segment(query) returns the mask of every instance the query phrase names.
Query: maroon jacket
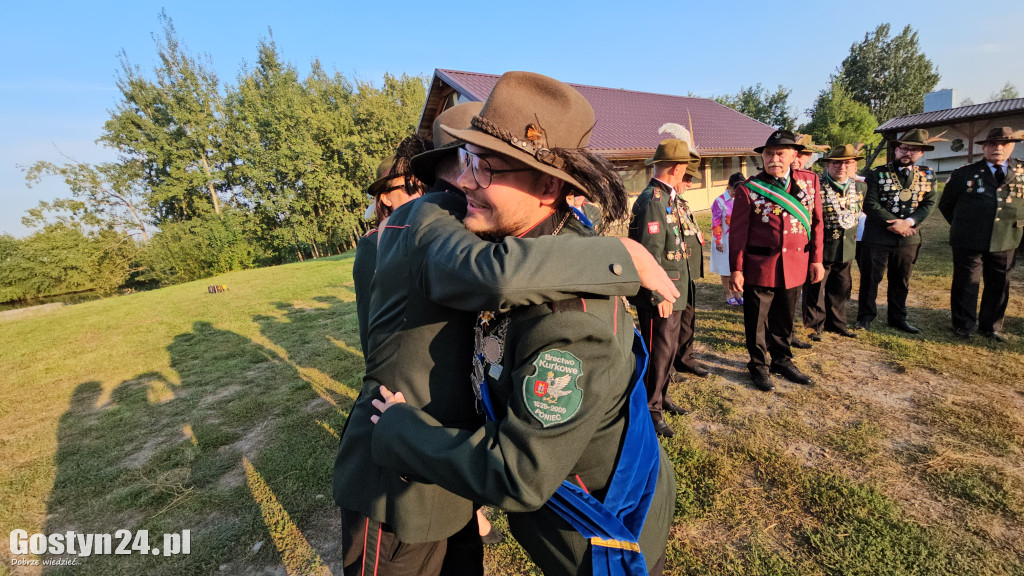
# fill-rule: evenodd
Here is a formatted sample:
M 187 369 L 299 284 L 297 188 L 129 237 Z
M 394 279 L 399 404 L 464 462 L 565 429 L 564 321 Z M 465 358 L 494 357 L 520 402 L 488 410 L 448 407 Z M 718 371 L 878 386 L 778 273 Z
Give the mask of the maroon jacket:
M 823 249 L 823 228 L 819 178 L 814 172 L 803 170 L 792 170 L 788 193 L 802 202 L 811 212 L 812 227 L 810 241 L 800 222 L 761 194 L 752 192 L 746 183 L 737 186 L 729 234 L 730 256 L 730 270 L 744 273 L 744 282 L 755 286 L 792 288 L 802 285 L 808 278 L 809 263 L 822 263 Z M 772 177 L 763 171 L 749 180 L 771 181 Z

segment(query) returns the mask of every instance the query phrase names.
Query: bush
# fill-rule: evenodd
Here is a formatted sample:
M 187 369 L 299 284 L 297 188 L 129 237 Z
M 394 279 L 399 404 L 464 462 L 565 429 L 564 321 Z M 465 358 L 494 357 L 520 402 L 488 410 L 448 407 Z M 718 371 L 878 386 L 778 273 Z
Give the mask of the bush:
M 231 271 L 255 267 L 260 255 L 258 250 L 245 232 L 244 215 L 233 212 L 226 212 L 221 215 L 207 215 L 180 222 L 162 225 L 160 232 L 154 235 L 145 257 L 149 277 L 166 285 L 186 282 Z

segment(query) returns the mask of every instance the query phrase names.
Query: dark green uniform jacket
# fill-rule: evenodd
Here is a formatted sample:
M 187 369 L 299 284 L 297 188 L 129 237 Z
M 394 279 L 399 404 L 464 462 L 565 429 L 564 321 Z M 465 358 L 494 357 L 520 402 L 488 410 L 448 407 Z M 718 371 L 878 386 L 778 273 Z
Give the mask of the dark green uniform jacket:
M 856 249 L 856 234 L 860 209 L 868 186 L 851 177 L 845 190 L 835 183 L 826 173 L 820 180 L 824 229 L 823 256 L 823 264 L 845 263 L 854 260 Z
M 364 353 L 367 349 L 367 336 L 370 304 L 371 284 L 376 266 L 377 243 L 378 237 L 376 227 L 366 233 L 358 242 L 352 268 L 352 273 L 355 293 L 358 324 L 361 349 Z
M 437 190 L 401 207 L 392 214 L 381 234 L 372 291 L 364 385 L 342 433 L 333 479 L 335 501 L 340 507 L 388 524 L 400 541 L 411 543 L 434 541 L 450 537 L 468 522 L 474 510 L 471 502 L 433 485 L 407 481 L 374 463 L 370 453 L 372 399 L 378 397 L 378 387 L 385 383 L 392 391 L 402 391 L 410 405 L 418 407 L 447 427 L 475 429 L 481 424 L 468 383 L 476 309 L 500 309 L 563 299 L 578 293 L 635 294 L 640 284 L 625 248 L 617 238 L 550 237 L 531 240 L 510 239 L 496 244 L 480 240 L 461 225 L 466 203 L 463 195 Z
M 673 306 L 673 311 L 684 310 L 687 305 L 691 280 L 686 257 L 687 246 L 684 241 L 684 235 L 671 201 L 671 187 L 660 181 L 652 178 L 647 188 L 642 191 L 633 205 L 628 237 L 642 244 L 655 258 L 673 281 L 680 294 Z M 630 301 L 637 307 L 656 308 L 663 300 L 662 296 L 642 288 L 636 298 Z
M 543 506 L 564 480 L 583 486 L 599 500 L 603 500 L 622 445 L 627 422 L 629 383 L 634 369 L 632 321 L 620 298 L 585 298 L 513 309 L 489 319 L 483 340 L 494 339 L 484 370 L 497 419 L 473 431 L 452 429 L 412 405 L 397 405 L 384 412 L 373 434 L 374 460 L 407 475 L 429 479 L 470 500 L 507 510 L 512 534 L 547 575 L 574 574 L 586 555 L 589 543 L 553 511 Z M 656 562 L 665 548 L 675 500 L 674 473 L 669 459 L 662 450 L 657 489 L 639 543 L 649 566 Z M 550 234 L 563 216 L 557 213 L 533 229 L 529 234 Z M 581 225 L 572 218 L 561 233 L 580 233 Z
M 881 245 L 892 246 L 916 245 L 921 243 L 921 234 L 918 232 L 908 237 L 903 237 L 888 230 L 887 220 L 913 218 L 915 222 L 915 228 L 919 228 L 930 212 L 936 201 L 933 187 L 934 175 L 927 166 L 913 166 L 908 178 L 902 178 L 899 171 L 890 163 L 871 170 L 866 178 L 867 190 L 864 203 L 866 218 L 862 241 Z
M 997 187 L 993 174 L 985 160 L 959 168 L 952 173 L 939 202 L 939 209 L 950 225 L 950 245 L 955 248 L 983 252 L 999 252 L 1018 247 L 1024 232 L 1024 162 L 1010 158 L 1005 179 L 1002 185 Z

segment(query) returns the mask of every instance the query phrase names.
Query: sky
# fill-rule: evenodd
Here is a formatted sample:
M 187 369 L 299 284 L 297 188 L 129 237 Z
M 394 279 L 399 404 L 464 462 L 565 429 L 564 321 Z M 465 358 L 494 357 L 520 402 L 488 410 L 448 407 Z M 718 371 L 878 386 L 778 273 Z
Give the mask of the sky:
M 71 195 L 62 182 L 52 177 L 29 189 L 22 170 L 38 160 L 96 162 L 114 160 L 114 152 L 95 143 L 120 96 L 116 86 L 121 51 L 151 77 L 158 57 L 154 36 L 162 31 L 159 16 L 162 8 L 172 20 L 181 43 L 190 54 L 207 56 L 222 83 L 234 84 L 245 63 L 255 63 L 258 42 L 272 33 L 280 54 L 304 75 L 313 59 L 349 78 L 380 83 L 384 73 L 431 76 L 435 67 L 498 74 L 511 70 L 529 70 L 574 83 L 679 95 L 735 94 L 741 87 L 760 83 L 772 89 L 781 84 L 792 91 L 789 102 L 802 119 L 854 43 L 883 23 L 891 23 L 893 36 L 909 24 L 918 32 L 922 51 L 939 68 L 939 88 L 956 88 L 958 98 L 985 102 L 1008 81 L 1024 93 L 1024 46 L 1012 31 L 1024 29 L 1024 3 L 1016 1 L 998 4 L 998 25 L 993 24 L 992 12 L 971 9 L 961 0 L 897 3 L 868 0 L 852 3 L 820 2 L 679 2 L 632 0 L 627 2 L 521 1 L 377 2 L 236 1 L 26 1 L 0 0 L 0 140 L 0 232 L 22 237 L 32 232 L 20 224 L 25 211 L 44 200 Z

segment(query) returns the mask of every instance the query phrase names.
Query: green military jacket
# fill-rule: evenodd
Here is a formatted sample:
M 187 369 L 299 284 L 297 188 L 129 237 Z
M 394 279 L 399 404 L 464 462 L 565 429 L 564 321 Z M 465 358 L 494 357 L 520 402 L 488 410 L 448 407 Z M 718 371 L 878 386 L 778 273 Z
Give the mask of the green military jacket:
M 651 253 L 673 281 L 680 294 L 673 306 L 673 311 L 684 310 L 687 305 L 691 280 L 686 257 L 688 247 L 684 240 L 684 232 L 671 199 L 672 188 L 664 183 L 652 178 L 647 188 L 643 190 L 634 203 L 628 231 L 628 237 L 640 243 Z M 642 288 L 637 296 L 630 301 L 637 307 L 656 308 L 664 299 L 658 294 Z
M 866 217 L 862 241 L 889 246 L 919 245 L 921 241 L 920 231 L 906 238 L 888 230 L 887 220 L 911 218 L 915 221 L 915 229 L 918 229 L 933 208 L 936 201 L 933 187 L 934 175 L 928 166 L 913 166 L 910 175 L 904 179 L 892 163 L 872 169 L 868 174 L 866 179 L 867 189 L 864 202 L 864 210 Z
M 355 256 L 353 261 L 352 272 L 356 301 L 357 316 L 361 349 L 364 353 L 367 349 L 367 334 L 370 304 L 371 284 L 376 266 L 376 261 L 378 230 L 374 228 L 366 233 L 357 243 Z
M 635 364 L 632 352 L 633 323 L 621 299 L 605 297 L 587 298 L 516 308 L 505 314 L 481 313 L 477 321 L 478 379 L 488 386 L 496 420 L 471 431 L 447 428 L 424 411 L 409 405 L 396 405 L 385 412 L 374 429 L 372 454 L 378 463 L 413 478 L 422 478 L 436 483 L 469 500 L 501 508 L 508 513 L 512 534 L 545 573 L 574 573 L 587 549 L 587 542 L 552 510 L 542 507 L 565 479 L 584 488 L 603 501 L 624 440 L 630 381 Z M 658 559 L 665 546 L 675 501 L 674 474 L 669 458 L 662 451 L 657 489 L 640 543 L 649 566 Z M 563 216 L 557 212 L 528 234 L 550 234 Z M 581 234 L 582 225 L 571 219 L 561 233 Z
M 851 177 L 844 191 L 827 173 L 820 180 L 824 227 L 823 264 L 845 263 L 854 259 L 856 250 L 856 234 L 861 206 L 868 186 Z
M 704 237 L 693 214 L 689 209 L 688 203 L 677 193 L 674 213 L 678 214 L 678 217 L 686 247 L 685 254 L 691 290 L 695 289 L 693 284 L 696 280 L 704 277 L 704 262 L 703 253 Z
M 999 252 L 1018 247 L 1024 231 L 1024 162 L 1011 158 L 1007 164 L 1007 173 L 1002 185 L 997 186 L 991 170 L 985 160 L 959 168 L 952 173 L 939 200 L 939 210 L 950 224 L 950 245 L 955 248 L 983 252 Z
M 466 204 L 464 196 L 448 191 L 434 191 L 395 210 L 380 236 L 371 300 L 363 387 L 343 430 L 334 469 L 333 492 L 337 506 L 388 524 L 400 541 L 411 543 L 443 540 L 465 526 L 473 512 L 473 503 L 435 485 L 409 481 L 374 463 L 370 452 L 372 399 L 378 398 L 381 383 L 404 394 L 407 401 L 446 426 L 471 430 L 481 425 L 468 379 L 476 309 L 506 310 L 515 305 L 527 305 L 567 298 L 577 293 L 632 295 L 639 289 L 639 280 L 626 250 L 618 238 L 551 237 L 527 240 L 507 239 L 502 243 L 485 242 L 466 230 L 460 223 Z

